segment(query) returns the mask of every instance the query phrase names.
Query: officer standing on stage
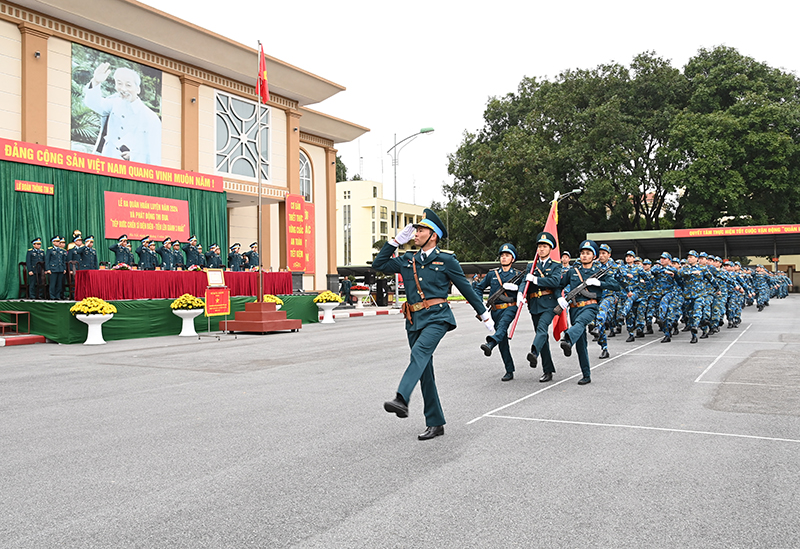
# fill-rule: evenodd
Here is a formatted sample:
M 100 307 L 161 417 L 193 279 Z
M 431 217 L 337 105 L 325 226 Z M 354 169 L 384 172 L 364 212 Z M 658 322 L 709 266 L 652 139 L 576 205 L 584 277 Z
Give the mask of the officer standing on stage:
M 62 300 L 62 295 L 66 270 L 66 257 L 67 253 L 64 248 L 65 244 L 65 240 L 60 236 L 56 236 L 51 241 L 54 247 L 48 248 L 45 258 L 45 272 L 50 275 L 50 280 L 49 291 L 51 300 Z
M 564 297 L 559 297 L 558 302 L 561 307 L 569 310 L 572 326 L 563 333 L 560 345 L 565 356 L 570 356 L 573 344 L 576 348 L 583 377 L 578 382 L 579 386 L 591 383 L 591 374 L 587 346 L 586 326 L 595 321 L 598 309 L 598 299 L 579 294 L 574 299 L 572 303 L 568 303 Z M 605 276 L 602 280 L 593 277 L 602 268 L 593 261 L 598 253 L 596 244 L 591 240 L 585 240 L 580 247 L 579 263 L 572 267 L 562 276 L 561 287 L 567 287 L 576 288 L 586 280 L 588 292 L 598 292 L 608 289 L 614 291 L 619 289 L 619 283 L 611 276 Z
M 45 263 L 45 252 L 41 249 L 42 245 L 42 240 L 38 237 L 31 241 L 32 248 L 27 250 L 26 259 L 26 268 L 28 275 L 28 293 L 30 299 L 36 299 L 37 295 L 36 289 L 37 279 L 40 277 L 38 263 Z
M 515 368 L 509 345 L 507 334 L 507 329 L 516 316 L 517 308 L 516 297 L 518 289 L 518 285 L 511 282 L 519 273 L 512 265 L 516 259 L 516 248 L 509 242 L 500 247 L 499 254 L 500 268 L 491 270 L 481 281 L 471 284 L 480 297 L 488 286 L 490 296 L 503 289 L 503 292 L 493 305 L 490 312 L 495 325 L 495 334 L 486 337 L 486 342 L 480 346 L 486 356 L 490 356 L 494 347 L 499 346 L 500 352 L 506 372 L 500 381 L 509 381 L 513 379 Z
M 172 241 L 170 237 L 163 239 L 162 246 L 155 250 L 161 258 L 161 270 L 171 271 L 175 269 L 175 262 L 171 247 Z
M 209 252 L 205 253 L 206 263 L 207 268 L 219 269 L 223 267 L 222 261 L 220 255 L 220 247 L 215 243 L 210 246 Z
M 445 421 L 436 386 L 433 367 L 433 352 L 446 333 L 456 328 L 456 321 L 447 301 L 450 284 L 454 284 L 482 319 L 491 334 L 494 330 L 494 324 L 482 301 L 469 284 L 457 259 L 452 253 L 441 250 L 438 246 L 440 240 L 447 237 L 446 227 L 432 210 L 425 208 L 423 219 L 417 224 L 409 224 L 393 239 L 385 244 L 373 261 L 373 268 L 384 273 L 400 273 L 405 283 L 407 301 L 402 310 L 406 318 L 406 332 L 411 352 L 410 361 L 401 380 L 394 399 L 384 403 L 384 410 L 401 418 L 408 417 L 408 404 L 415 386 L 419 382 L 422 392 L 427 430 L 418 436 L 418 440 L 427 440 L 444 434 Z M 416 253 L 409 251 L 399 257 L 391 258 L 397 248 L 412 240 L 412 235 L 420 251 Z
M 66 260 L 68 266 L 69 262 L 73 261 L 80 262 L 80 254 L 83 247 L 83 240 L 81 235 L 79 231 L 75 231 L 79 233 L 75 236 L 67 251 Z
M 173 243 L 172 251 L 173 257 L 173 268 L 176 270 L 181 270 L 185 268 L 185 265 L 183 255 L 181 251 L 181 243 L 177 238 Z
M 204 268 L 207 266 L 206 259 L 206 257 L 203 251 L 202 245 L 198 244 L 197 246 L 197 250 L 199 255 L 199 257 L 197 265 Z
M 246 266 L 248 269 L 255 270 L 260 266 L 259 260 L 258 247 L 257 242 L 253 242 L 250 246 L 250 251 L 244 253 L 243 256 L 246 260 Z
M 563 269 L 563 260 L 566 256 L 568 265 L 570 256 L 568 252 L 561 253 L 562 263 L 558 263 L 550 259 L 550 253 L 557 245 L 554 236 L 547 232 L 542 232 L 537 235 L 537 260 L 535 270 L 532 263 L 526 266 L 526 279 L 528 286 L 527 295 L 519 295 L 517 301 L 522 304 L 527 301 L 532 320 L 535 333 L 530 352 L 527 356 L 530 367 L 535 368 L 539 357 L 542 358 L 543 373 L 539 380 L 541 382 L 550 382 L 555 371 L 549 347 L 548 329 L 555 316 L 556 297 L 560 294 L 560 285 Z
M 150 237 L 147 236 L 142 239 L 139 247 L 137 247 L 136 252 L 139 258 L 138 265 L 139 270 L 154 270 L 155 265 L 151 265 L 151 259 L 148 252 L 149 250 Z
M 186 254 L 186 260 L 185 264 L 187 269 L 194 265 L 198 265 L 202 266 L 202 255 L 197 248 L 198 240 L 193 234 L 190 238 L 188 243 L 183 246 L 183 249 Z
M 242 271 L 244 262 L 243 258 L 241 254 L 239 254 L 240 245 L 238 242 L 230 246 L 230 252 L 228 255 L 228 268 L 232 271 Z
M 79 261 L 78 270 L 98 270 L 98 265 L 97 252 L 94 246 L 95 236 L 91 235 L 86 238 L 84 246 L 80 249 L 79 256 Z
M 109 250 L 115 253 L 115 257 L 114 266 L 123 263 L 129 266 L 134 265 L 134 259 L 128 243 L 127 235 L 123 235 L 118 239 L 118 243 L 109 247 Z

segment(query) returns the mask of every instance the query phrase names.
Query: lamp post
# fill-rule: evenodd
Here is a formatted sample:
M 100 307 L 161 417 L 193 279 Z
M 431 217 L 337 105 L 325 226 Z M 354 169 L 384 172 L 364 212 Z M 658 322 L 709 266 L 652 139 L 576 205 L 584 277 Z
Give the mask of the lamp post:
M 432 133 L 435 128 L 427 127 L 405 138 L 398 142 L 396 132 L 394 135 L 394 145 L 386 152 L 392 156 L 392 162 L 394 174 L 394 207 L 393 216 L 395 233 L 398 229 L 397 194 L 397 167 L 400 149 L 401 150 L 417 137 L 422 134 Z M 399 277 L 395 273 L 395 298 L 393 308 L 399 308 Z M 398 145 L 406 143 L 398 149 Z

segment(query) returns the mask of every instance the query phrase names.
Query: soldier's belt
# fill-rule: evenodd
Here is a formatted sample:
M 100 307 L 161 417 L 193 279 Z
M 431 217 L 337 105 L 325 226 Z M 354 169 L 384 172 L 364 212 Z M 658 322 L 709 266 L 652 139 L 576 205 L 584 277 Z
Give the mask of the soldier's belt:
M 582 307 L 585 306 L 593 304 L 597 304 L 599 302 L 596 300 L 586 300 L 579 302 L 570 304 L 570 308 Z
M 536 298 L 540 297 L 544 295 L 549 295 L 554 293 L 554 291 L 552 290 L 539 290 L 541 291 L 533 292 L 528 294 L 528 298 Z
M 514 306 L 517 304 L 515 303 L 503 303 L 501 304 L 497 304 L 493 305 L 493 309 L 496 310 L 500 310 L 505 309 L 509 307 Z
M 427 299 L 416 303 L 410 304 L 406 301 L 401 307 L 401 312 L 412 325 L 413 323 L 411 312 L 416 312 L 424 308 L 426 309 L 437 304 L 446 303 L 447 300 L 442 298 L 433 298 L 431 299 Z

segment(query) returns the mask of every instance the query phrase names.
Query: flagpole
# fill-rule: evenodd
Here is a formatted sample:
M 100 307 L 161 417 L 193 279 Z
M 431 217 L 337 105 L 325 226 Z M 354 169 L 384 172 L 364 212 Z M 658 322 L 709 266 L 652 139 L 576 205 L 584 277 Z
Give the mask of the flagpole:
M 257 171 L 258 176 L 257 191 L 257 214 L 258 218 L 257 223 L 257 235 L 256 242 L 260 260 L 257 273 L 258 279 L 258 294 L 256 302 L 262 302 L 264 294 L 263 289 L 263 265 L 261 240 L 262 234 L 262 181 L 261 158 L 262 145 L 261 142 L 262 135 L 261 126 L 261 113 L 262 98 L 260 81 L 264 77 L 261 68 L 262 51 L 260 39 L 259 41 L 258 62 L 258 73 L 259 75 L 257 83 L 258 106 L 257 113 Z

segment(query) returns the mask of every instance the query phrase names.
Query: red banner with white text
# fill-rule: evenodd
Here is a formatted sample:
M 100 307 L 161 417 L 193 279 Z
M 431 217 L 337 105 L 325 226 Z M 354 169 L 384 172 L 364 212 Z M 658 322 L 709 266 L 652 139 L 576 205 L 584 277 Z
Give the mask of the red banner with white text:
M 146 236 L 157 241 L 162 240 L 169 236 L 173 239 L 187 240 L 189 236 L 189 201 L 155 197 L 149 196 L 105 191 L 105 238 L 110 239 L 116 239 L 125 233 L 130 240 L 139 240 Z

